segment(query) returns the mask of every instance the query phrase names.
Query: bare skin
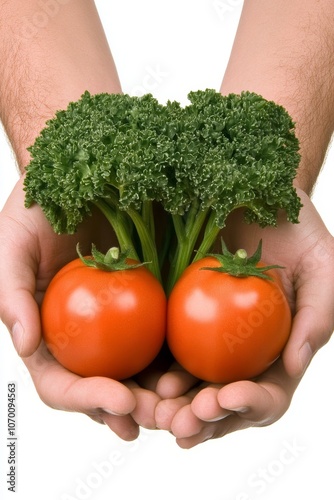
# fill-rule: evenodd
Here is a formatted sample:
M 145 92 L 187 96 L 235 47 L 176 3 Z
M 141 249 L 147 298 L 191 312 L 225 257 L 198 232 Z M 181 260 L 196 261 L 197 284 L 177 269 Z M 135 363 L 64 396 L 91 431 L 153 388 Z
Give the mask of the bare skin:
M 11 333 L 15 347 L 29 369 L 40 397 L 51 407 L 84 413 L 99 422 L 104 422 L 121 438 L 129 440 L 137 438 L 140 427 L 167 429 L 173 433 L 179 446 L 189 448 L 209 439 L 254 425 L 268 425 L 281 417 L 288 407 L 302 375 L 317 350 L 328 341 L 334 326 L 333 306 L 334 290 L 331 278 L 334 271 L 334 242 L 308 197 L 320 170 L 333 129 L 332 55 L 328 48 L 334 35 L 330 0 L 281 2 L 279 8 L 274 0 L 246 1 L 228 67 L 221 86 L 222 93 L 250 90 L 283 104 L 294 118 L 301 143 L 302 161 L 296 182 L 304 202 L 300 224 L 292 226 L 282 218 L 277 229 L 251 229 L 240 221 L 239 213 L 234 214 L 223 234 L 232 249 L 241 246 L 252 252 L 261 236 L 264 242 L 263 259 L 286 266 L 283 278 L 294 314 L 293 330 L 281 360 L 255 382 L 245 381 L 221 387 L 207 384 L 195 387 L 196 379 L 174 365 L 167 373 L 152 368 L 137 379 L 122 383 L 103 378 L 82 379 L 65 370 L 48 353 L 41 339 L 39 305 L 50 279 L 59 268 L 74 257 L 76 237 L 55 235 L 37 206 L 27 211 L 23 207 L 22 177 L 18 182 L 0 215 L 0 317 Z M 43 28 L 27 30 L 27 25 L 39 9 L 38 2 L 25 0 L 20 3 L 20 13 L 9 1 L 0 1 L 1 13 L 0 32 L 2 43 L 0 54 L 0 114 L 22 173 L 29 160 L 26 149 L 34 140 L 47 119 L 58 109 L 66 107 L 69 101 L 78 99 L 85 89 L 93 92 L 122 92 L 117 71 L 93 2 L 75 0 L 60 6 Z M 92 238 L 103 247 L 111 242 L 104 239 L 103 222 L 97 215 L 81 227 L 79 234 L 83 245 L 90 245 Z

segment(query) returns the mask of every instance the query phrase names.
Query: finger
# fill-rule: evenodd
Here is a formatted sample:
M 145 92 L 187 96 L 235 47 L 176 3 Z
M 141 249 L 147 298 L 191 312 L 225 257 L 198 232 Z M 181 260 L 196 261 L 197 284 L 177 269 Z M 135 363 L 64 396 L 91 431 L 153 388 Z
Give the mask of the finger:
M 134 420 L 131 415 L 126 415 L 118 416 L 113 414 L 109 412 L 109 410 L 97 408 L 93 410 L 86 413 L 92 420 L 100 424 L 106 425 L 116 434 L 122 439 L 127 441 L 131 441 L 137 438 L 139 434 L 139 426 Z
M 35 301 L 34 295 L 36 286 L 35 281 L 36 264 L 35 257 L 39 246 L 34 238 L 32 228 L 30 232 L 28 223 L 24 223 L 21 216 L 24 205 L 24 193 L 22 187 L 22 178 L 17 183 L 11 195 L 8 199 L 0 215 L 0 274 L 1 278 L 0 287 L 0 318 L 11 333 L 14 345 L 18 353 L 22 356 L 28 356 L 34 352 L 39 344 L 41 336 L 38 306 Z
M 157 383 L 156 390 L 157 394 L 163 399 L 169 399 L 176 398 L 184 394 L 192 387 L 198 382 L 198 379 L 184 370 L 181 366 L 176 363 L 174 363 L 169 370 L 169 371 L 162 376 Z
M 176 438 L 177 444 L 183 448 L 190 448 L 210 439 L 220 438 L 230 433 L 253 426 L 263 426 L 271 424 L 282 416 L 288 408 L 294 391 L 299 382 L 289 377 L 284 369 L 282 360 L 279 360 L 256 381 L 242 381 L 229 384 L 221 388 L 215 386 L 193 389 L 189 403 L 182 406 L 175 412 L 169 427 Z M 199 418 L 198 412 L 203 417 L 213 417 L 213 421 L 207 421 Z M 209 403 L 209 408 L 205 410 L 205 402 Z M 222 417 L 217 420 L 214 419 L 215 415 Z M 214 401 L 215 396 L 220 409 Z
M 172 422 L 174 417 L 180 409 L 187 405 L 191 403 L 191 397 L 185 395 L 174 399 L 169 399 L 161 400 L 157 405 L 155 411 L 155 415 L 156 427 L 160 429 L 165 430 L 171 431 Z
M 240 421 L 239 417 L 229 412 L 223 411 L 223 416 L 219 421 L 209 422 L 204 421 L 194 414 L 191 403 L 187 405 L 184 406 L 175 414 L 171 424 L 171 431 L 176 438 L 177 444 L 182 448 L 188 449 L 193 447 L 210 439 L 214 439 L 222 436 L 239 428 L 244 428 L 250 424 Z
M 201 420 L 192 410 L 192 405 L 185 406 L 176 414 L 172 422 L 171 429 L 176 439 L 177 444 L 183 448 L 191 448 L 210 439 L 215 439 L 220 438 L 234 432 L 254 426 L 263 426 L 268 425 L 279 419 L 285 412 L 289 405 L 289 398 L 283 395 L 284 390 L 277 390 L 276 385 L 268 380 L 261 386 L 253 382 L 247 381 L 237 382 L 226 386 L 217 391 L 217 399 L 220 406 L 225 410 L 222 414 L 222 418 L 216 421 L 209 422 Z
M 334 238 L 328 231 L 318 212 L 314 208 L 305 194 L 300 192 L 305 207 L 309 206 L 310 210 L 301 210 L 301 219 L 305 213 L 303 228 L 307 230 L 306 236 L 307 248 L 301 256 L 293 276 L 296 293 L 296 312 L 290 337 L 283 354 L 283 358 L 286 370 L 291 377 L 301 378 L 315 353 L 329 340 L 334 328 L 334 283 L 332 277 L 334 273 Z M 311 227 L 311 231 L 307 228 Z
M 15 284 L 15 278 L 19 279 L 18 270 L 10 276 L 10 284 L 7 289 L 8 299 L 3 299 L 3 292 L 0 291 L 0 318 L 7 328 L 11 335 L 14 346 L 18 354 L 22 357 L 30 356 L 37 348 L 41 339 L 41 334 L 39 310 L 34 298 L 29 290 L 18 289 Z M 3 269 L 0 265 L 0 273 L 4 283 L 9 283 L 9 278 L 6 277 L 6 273 L 3 273 Z
M 285 367 L 290 376 L 300 378 L 303 374 L 317 351 L 328 342 L 333 331 L 334 327 L 334 283 L 332 279 L 328 279 L 328 275 L 333 275 L 334 271 L 334 246 L 332 254 L 330 257 L 324 246 L 319 243 L 320 247 L 316 252 L 313 260 L 316 261 L 316 254 L 320 260 L 316 264 L 316 273 L 312 274 L 304 268 L 301 273 L 301 277 L 296 281 L 297 299 L 296 307 L 297 311 L 293 323 L 290 337 L 286 347 L 283 353 L 283 359 Z M 324 263 L 322 265 L 320 257 L 324 259 Z
M 122 439 L 126 441 L 131 441 L 136 439 L 139 435 L 140 430 L 138 424 L 134 420 L 131 415 L 118 416 L 109 414 L 109 413 L 104 411 L 100 414 L 101 418 L 106 425 L 117 435 Z
M 176 438 L 188 438 L 197 435 L 203 431 L 203 429 L 207 427 L 207 425 L 194 415 L 190 404 L 189 404 L 182 407 L 175 415 L 172 421 L 171 426 L 171 431 Z
M 218 401 L 218 396 L 220 387 L 209 386 L 201 390 L 194 398 L 191 404 L 191 408 L 195 416 L 201 420 L 208 422 L 212 422 L 220 420 L 226 417 L 231 414 L 231 412 L 221 407 Z
M 233 414 L 222 420 L 215 422 L 207 422 L 199 421 L 197 428 L 198 432 L 188 436 L 189 437 L 177 437 L 176 442 L 178 446 L 184 449 L 189 449 L 206 441 L 223 437 L 230 433 L 250 427 L 251 425 L 248 421 L 240 419 L 238 415 Z M 192 429 L 196 430 L 196 425 L 194 424 Z
M 24 361 L 30 372 L 38 393 L 43 402 L 53 408 L 67 411 L 84 413 L 95 421 L 106 424 L 112 431 L 122 439 L 129 441 L 137 438 L 139 433 L 139 427 L 129 413 L 135 408 L 136 400 L 131 391 L 120 382 L 101 377 L 82 378 L 66 370 L 54 359 L 42 342 L 35 353 Z
M 117 416 L 130 414 L 135 408 L 136 404 L 136 400 L 130 389 L 120 382 L 102 377 L 93 377 L 83 378 L 75 374 L 68 371 L 57 362 L 50 354 L 46 348 L 44 342 L 42 342 L 36 352 L 28 358 L 23 359 L 30 372 L 40 398 L 50 407 L 67 411 L 81 412 L 86 414 L 93 415 L 102 410 Z
M 15 243 L 6 242 L 7 252 L 10 252 L 10 260 L 5 258 L 2 254 L 5 247 L 0 238 L 0 274 L 1 278 L 0 289 L 0 317 L 3 322 L 11 334 L 14 346 L 20 356 L 30 356 L 38 347 L 41 337 L 40 318 L 39 309 L 34 297 L 35 283 L 34 269 L 35 265 L 30 260 L 28 256 L 22 259 L 22 249 Z
M 253 425 L 262 426 L 271 424 L 280 418 L 287 410 L 289 406 L 294 392 L 298 384 L 298 381 L 289 377 L 284 370 L 282 361 L 280 359 L 255 382 L 251 381 L 242 381 L 229 384 L 220 389 L 217 396 L 218 403 L 224 409 L 235 412 L 243 420 L 247 420 Z
M 194 414 L 190 405 L 186 405 L 179 410 L 172 421 L 171 431 L 176 438 L 176 443 L 182 448 L 188 449 L 193 447 L 208 440 L 218 438 L 223 436 L 230 432 L 251 426 L 248 422 L 242 420 L 236 415 L 226 416 L 228 417 L 217 422 L 205 422 L 200 419 Z
M 132 418 L 141 426 L 148 429 L 156 429 L 155 411 L 157 405 L 161 399 L 156 393 L 150 390 L 142 388 L 133 381 L 126 381 L 125 384 L 128 388 L 130 388 L 136 400 L 136 405 L 134 409 L 131 413 Z
M 298 311 L 294 319 L 292 329 L 289 340 L 282 354 L 282 358 L 286 369 L 289 375 L 298 379 L 302 377 L 317 351 L 329 340 L 331 333 L 322 329 L 320 325 L 318 314 L 321 313 L 321 308 L 316 311 L 313 307 L 303 307 Z

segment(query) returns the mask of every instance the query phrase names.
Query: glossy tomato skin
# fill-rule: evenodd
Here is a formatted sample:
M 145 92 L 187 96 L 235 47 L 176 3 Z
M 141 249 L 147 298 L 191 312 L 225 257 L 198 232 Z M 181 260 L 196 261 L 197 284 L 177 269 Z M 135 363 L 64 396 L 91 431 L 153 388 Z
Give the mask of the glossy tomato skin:
M 279 278 L 273 270 L 267 272 L 273 277 L 274 281 L 265 280 L 257 277 L 238 278 L 223 273 L 199 268 L 206 267 L 219 267 L 220 265 L 214 257 L 205 257 L 189 266 L 175 285 L 169 298 L 167 318 L 167 342 L 174 357 L 186 370 L 202 380 L 215 383 L 228 383 L 239 380 L 251 379 L 265 371 L 279 356 L 289 337 L 291 326 L 291 312 Z M 259 266 L 264 265 L 260 261 Z
M 79 258 L 62 268 L 51 281 L 45 294 L 41 308 L 41 316 L 43 335 L 49 350 L 64 367 L 81 376 L 103 376 L 118 380 L 130 377 L 147 367 L 159 352 L 165 339 L 166 317 L 166 296 L 160 283 L 144 266 L 124 271 L 104 271 L 86 266 Z

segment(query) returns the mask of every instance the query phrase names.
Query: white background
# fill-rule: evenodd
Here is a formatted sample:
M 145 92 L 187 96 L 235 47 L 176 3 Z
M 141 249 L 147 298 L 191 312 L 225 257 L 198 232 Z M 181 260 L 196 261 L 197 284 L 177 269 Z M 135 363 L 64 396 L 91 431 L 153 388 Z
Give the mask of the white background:
M 334 433 L 332 425 L 333 404 L 334 348 L 333 340 L 318 353 L 303 379 L 289 410 L 279 422 L 267 428 L 242 431 L 218 440 L 208 442 L 190 450 L 179 449 L 170 434 L 162 431 L 144 431 L 138 440 L 129 444 L 120 440 L 107 427 L 98 425 L 83 415 L 66 413 L 48 408 L 39 399 L 21 360 L 17 357 L 5 328 L 1 324 L 0 348 L 0 497 L 5 500 L 10 498 L 42 500 L 105 499 L 129 500 L 138 498 L 165 500 L 169 499 L 258 500 L 333 498 L 333 460 Z M 160 100 L 175 99 L 185 103 L 187 91 L 210 87 L 218 89 L 228 58 L 243 2 L 236 0 L 170 0 L 166 1 L 102 0 L 97 2 L 118 68 L 124 92 L 135 94 L 151 92 Z M 5 482 L 7 470 L 6 426 L 7 384 L 10 380 L 17 382 L 18 440 L 17 444 L 18 472 L 17 493 L 8 493 Z M 315 192 L 313 199 L 329 230 L 334 234 L 333 201 L 334 172 L 332 165 L 334 152 L 330 151 Z M 16 169 L 5 136 L 0 134 L 0 207 L 4 203 L 17 178 Z

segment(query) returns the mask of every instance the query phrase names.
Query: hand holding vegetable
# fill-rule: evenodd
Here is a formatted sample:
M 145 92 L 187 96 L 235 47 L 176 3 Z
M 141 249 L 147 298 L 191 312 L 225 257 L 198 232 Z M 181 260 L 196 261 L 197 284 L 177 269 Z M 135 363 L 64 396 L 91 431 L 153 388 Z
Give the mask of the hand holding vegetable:
M 114 236 L 110 233 L 107 237 L 105 219 L 96 214 L 82 225 L 75 236 L 67 235 L 57 236 L 47 222 L 43 213 L 37 205 L 28 210 L 24 209 L 24 192 L 22 188 L 23 179 L 19 180 L 0 214 L 0 274 L 1 278 L 0 297 L 0 316 L 13 336 L 15 347 L 28 368 L 38 393 L 43 401 L 53 408 L 84 413 L 100 423 L 104 422 L 123 439 L 133 439 L 137 437 L 140 425 L 147 427 L 155 427 L 154 411 L 159 397 L 152 391 L 140 388 L 133 380 L 127 380 L 126 384 L 103 377 L 83 378 L 70 372 L 61 366 L 48 352 L 41 337 L 39 306 L 50 280 L 61 267 L 76 257 L 75 245 L 78 237 L 80 238 L 82 251 L 89 252 L 92 239 L 102 248 L 115 244 Z
M 25 180 L 26 204 L 29 208 L 35 200 L 39 204 L 56 232 L 72 234 L 95 207 L 103 213 L 111 225 L 122 251 L 127 251 L 131 258 L 145 260 L 157 279 L 161 281 L 166 263 L 170 270 L 168 279 L 163 282 L 169 295 L 187 265 L 211 249 L 231 212 L 243 207 L 246 222 L 257 222 L 260 226 L 275 225 L 279 209 L 284 209 L 290 222 L 297 222 L 300 202 L 291 184 L 299 161 L 298 142 L 293 132 L 293 123 L 283 108 L 254 94 L 230 95 L 225 97 L 214 91 L 208 90 L 189 94 L 190 105 L 182 109 L 177 102 L 162 106 L 150 95 L 138 98 L 122 95 L 104 94 L 93 96 L 86 92 L 78 102 L 71 103 L 67 110 L 58 112 L 56 118 L 50 121 L 30 149 L 32 157 Z M 169 237 L 160 242 L 156 240 L 156 223 L 166 223 Z M 164 215 L 161 220 L 154 210 L 156 203 L 163 207 Z M 92 354 L 96 349 L 99 337 L 94 336 L 91 346 Z
M 224 233 L 224 238 L 232 248 L 238 248 L 242 242 L 250 253 L 254 250 L 260 237 L 266 242 L 263 252 L 263 260 L 284 264 L 285 268 L 281 272 L 285 289 L 294 314 L 292 330 L 281 359 L 254 381 L 234 382 L 223 387 L 207 384 L 195 388 L 197 380 L 178 367 L 174 367 L 158 381 L 157 392 L 163 399 L 156 408 L 157 427 L 169 430 L 174 433 L 180 446 L 187 448 L 194 446 L 208 439 L 222 436 L 247 427 L 268 425 L 279 419 L 288 408 L 295 390 L 304 372 L 315 353 L 329 340 L 334 327 L 334 313 L 330 314 L 334 300 L 334 287 L 332 278 L 334 271 L 334 241 L 307 195 L 299 191 L 303 204 L 298 225 L 290 225 L 282 217 L 277 228 L 267 228 L 263 229 L 243 224 L 240 212 L 232 216 Z

